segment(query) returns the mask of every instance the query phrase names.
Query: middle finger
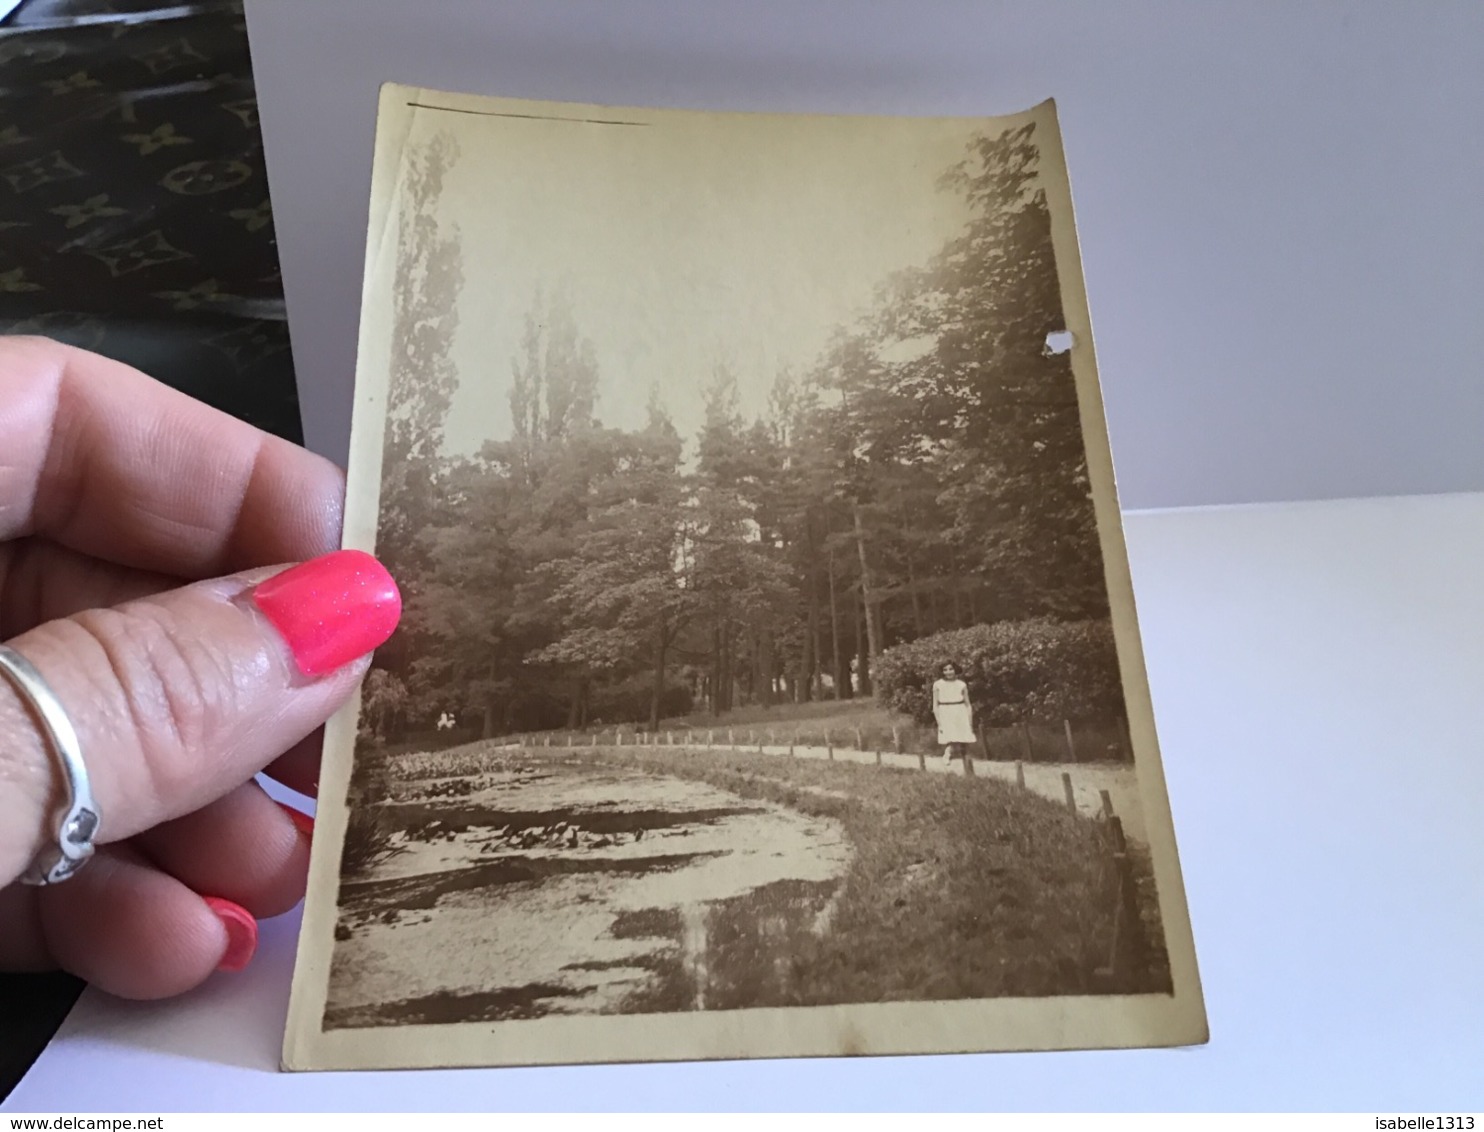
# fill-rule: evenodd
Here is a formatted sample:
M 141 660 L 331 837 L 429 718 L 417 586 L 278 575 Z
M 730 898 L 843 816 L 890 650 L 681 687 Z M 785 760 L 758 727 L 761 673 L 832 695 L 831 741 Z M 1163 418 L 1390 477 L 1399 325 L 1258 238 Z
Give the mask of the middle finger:
M 134 838 L 134 843 L 156 866 L 200 894 L 225 898 L 243 907 L 260 919 L 275 916 L 292 909 L 303 896 L 308 868 L 309 840 L 297 827 L 285 809 L 271 799 L 256 782 L 249 782 L 197 811 L 148 830 Z

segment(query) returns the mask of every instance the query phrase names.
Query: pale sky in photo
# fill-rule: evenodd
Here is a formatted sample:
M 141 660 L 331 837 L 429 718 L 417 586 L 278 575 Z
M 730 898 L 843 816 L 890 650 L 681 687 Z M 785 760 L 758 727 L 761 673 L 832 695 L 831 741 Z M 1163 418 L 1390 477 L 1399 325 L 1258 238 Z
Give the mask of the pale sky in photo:
M 449 453 L 475 453 L 485 439 L 509 437 L 511 360 L 520 354 L 524 320 L 538 289 L 567 295 L 580 333 L 594 344 L 600 370 L 599 419 L 608 426 L 642 426 L 650 385 L 657 385 L 681 435 L 692 436 L 702 418 L 702 392 L 719 363 L 737 374 L 743 411 L 750 417 L 762 409 L 775 375 L 786 366 L 803 373 L 817 360 L 835 328 L 869 311 L 875 289 L 896 269 L 924 263 L 967 219 L 961 198 L 936 186 L 940 175 L 963 156 L 969 137 L 990 123 L 972 120 L 835 118 L 728 114 L 642 113 L 648 125 L 610 125 L 460 114 L 420 110 L 410 137 L 414 144 L 444 130 L 455 137 L 461 154 L 445 182 L 439 217 L 460 231 L 465 279 L 453 352 L 460 378 L 445 437 Z

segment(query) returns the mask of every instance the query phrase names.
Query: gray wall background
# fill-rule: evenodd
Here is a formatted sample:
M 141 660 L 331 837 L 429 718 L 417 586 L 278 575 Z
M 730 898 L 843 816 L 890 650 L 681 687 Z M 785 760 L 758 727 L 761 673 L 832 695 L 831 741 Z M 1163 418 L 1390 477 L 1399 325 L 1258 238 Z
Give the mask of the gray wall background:
M 1054 95 L 1061 115 L 1122 503 L 1128 509 L 1484 489 L 1484 4 L 1249 0 L 1082 2 L 1043 0 L 690 0 L 247 0 L 247 12 L 308 443 L 340 462 L 347 448 L 377 87 L 387 80 L 479 93 L 600 103 L 752 110 L 977 115 L 1013 112 Z

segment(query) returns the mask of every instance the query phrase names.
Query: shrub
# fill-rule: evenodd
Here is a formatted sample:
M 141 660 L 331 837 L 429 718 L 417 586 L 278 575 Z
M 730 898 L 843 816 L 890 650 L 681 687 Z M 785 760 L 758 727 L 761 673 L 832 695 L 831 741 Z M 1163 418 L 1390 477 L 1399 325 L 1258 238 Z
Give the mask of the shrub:
M 361 710 L 359 732 L 364 737 L 385 740 L 392 731 L 397 720 L 406 710 L 410 701 L 406 686 L 398 676 L 384 669 L 374 667 L 366 676 L 361 693 Z
M 1021 720 L 1112 719 L 1124 713 L 1122 689 L 1111 623 L 1105 620 L 1070 622 L 1037 619 L 984 625 L 932 635 L 884 650 L 873 667 L 879 700 L 925 724 L 932 722 L 931 687 L 945 661 L 955 662 L 967 682 L 977 724 L 1004 726 Z
M 378 805 L 365 804 L 349 810 L 341 862 L 342 877 L 354 878 L 363 876 L 393 852 L 392 836 L 395 831 L 385 813 Z
M 395 830 L 386 812 L 379 804 L 389 797 L 388 758 L 384 747 L 361 742 L 357 744 L 347 800 L 347 829 L 342 847 L 341 864 L 341 878 L 362 876 L 394 851 L 392 839 Z

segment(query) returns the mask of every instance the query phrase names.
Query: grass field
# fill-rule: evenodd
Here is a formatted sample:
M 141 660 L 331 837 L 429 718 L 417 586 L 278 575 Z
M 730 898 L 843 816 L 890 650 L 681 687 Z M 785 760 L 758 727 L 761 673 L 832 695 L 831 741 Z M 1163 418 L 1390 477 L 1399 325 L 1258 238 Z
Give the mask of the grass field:
M 893 725 L 910 726 L 912 721 L 906 717 L 879 706 L 873 698 L 850 700 L 824 700 L 798 704 L 784 703 L 767 706 L 748 706 L 714 716 L 702 711 L 662 721 L 661 729 L 674 730 L 800 724 L 809 724 L 813 730 L 828 726 L 843 729 L 859 726 L 889 731 Z
M 1034 794 L 993 779 L 972 780 L 863 766 L 777 759 L 753 754 L 644 749 L 579 753 L 579 758 L 599 763 L 614 761 L 660 773 L 704 781 L 742 796 L 772 801 L 842 822 L 856 851 L 824 933 L 793 941 L 787 1002 L 801 1004 L 1169 991 L 1169 973 L 1161 941 L 1156 939 L 1145 969 L 1122 972 L 1117 985 L 1095 979 L 1092 972 L 1106 961 L 1111 938 L 1113 897 L 1105 843 L 1096 824 Z M 739 950 L 754 946 L 745 924 L 766 917 L 769 893 L 731 909 Z

